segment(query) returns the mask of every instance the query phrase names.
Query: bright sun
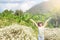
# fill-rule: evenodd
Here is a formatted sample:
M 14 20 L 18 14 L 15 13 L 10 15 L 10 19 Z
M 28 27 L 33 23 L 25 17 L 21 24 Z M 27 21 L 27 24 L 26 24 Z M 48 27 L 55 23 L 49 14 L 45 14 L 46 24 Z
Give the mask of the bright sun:
M 60 9 L 60 0 L 51 0 L 49 1 L 53 6 L 53 8 L 57 11 L 59 11 Z

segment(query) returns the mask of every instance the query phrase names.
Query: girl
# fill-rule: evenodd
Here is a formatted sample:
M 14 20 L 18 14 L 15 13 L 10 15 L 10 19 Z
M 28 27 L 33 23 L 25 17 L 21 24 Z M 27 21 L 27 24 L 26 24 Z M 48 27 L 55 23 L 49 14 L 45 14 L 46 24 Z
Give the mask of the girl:
M 51 17 L 47 19 L 44 24 L 41 22 L 36 23 L 33 19 L 30 19 L 30 21 L 32 21 L 38 28 L 38 40 L 44 40 L 44 28 L 47 24 L 48 22 L 51 18 Z

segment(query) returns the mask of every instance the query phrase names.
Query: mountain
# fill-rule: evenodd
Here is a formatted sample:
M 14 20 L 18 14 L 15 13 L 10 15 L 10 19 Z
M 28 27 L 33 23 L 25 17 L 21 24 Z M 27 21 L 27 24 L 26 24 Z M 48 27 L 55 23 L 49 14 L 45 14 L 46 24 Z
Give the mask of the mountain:
M 52 0 L 54 1 L 51 0 L 50 1 L 46 1 L 36 5 L 27 11 L 27 12 L 34 13 L 43 13 L 52 12 L 50 11 L 54 10 L 56 11 L 60 9 L 60 0 Z

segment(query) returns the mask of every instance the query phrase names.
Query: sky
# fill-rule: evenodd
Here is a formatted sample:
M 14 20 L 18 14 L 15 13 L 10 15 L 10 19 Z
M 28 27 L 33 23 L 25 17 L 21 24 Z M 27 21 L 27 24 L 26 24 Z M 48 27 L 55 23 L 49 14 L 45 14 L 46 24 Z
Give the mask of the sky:
M 35 5 L 44 1 L 48 1 L 46 0 L 0 0 L 0 12 L 1 12 L 6 9 L 10 10 L 14 10 L 13 11 L 18 9 L 19 11 L 20 9 L 24 12 L 28 10 Z

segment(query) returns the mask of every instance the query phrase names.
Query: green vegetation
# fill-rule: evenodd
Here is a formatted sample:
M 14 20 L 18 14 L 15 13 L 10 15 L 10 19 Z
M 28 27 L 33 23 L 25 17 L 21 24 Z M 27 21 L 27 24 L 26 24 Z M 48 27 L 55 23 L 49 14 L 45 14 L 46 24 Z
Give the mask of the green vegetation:
M 25 12 L 27 13 L 22 12 L 24 11 L 18 10 L 14 11 L 10 10 L 4 10 L 4 11 L 0 13 L 0 28 L 8 26 L 7 27 L 9 27 L 9 25 L 13 24 L 17 24 L 15 23 L 29 27 L 30 27 L 35 31 L 33 32 L 37 35 L 36 36 L 38 35 L 38 30 L 36 26 L 29 20 L 32 19 L 37 22 L 42 21 L 43 23 L 50 17 L 51 17 L 53 18 L 49 21 L 47 26 L 46 27 L 52 28 L 60 26 L 58 22 L 60 21 L 58 21 L 60 17 L 59 15 L 58 17 L 55 13 L 55 16 L 53 12 L 53 16 L 51 13 L 42 13 L 34 14 Z M 58 19 L 57 20 L 57 18 L 58 18 Z M 57 25 L 59 26 L 56 26 Z M 20 27 L 21 27 L 21 26 L 20 25 Z
M 52 20 L 48 22 L 48 24 L 47 27 L 53 28 L 55 24 L 54 22 L 56 22 L 54 21 L 56 18 L 54 18 L 55 17 L 55 15 L 54 16 L 52 14 L 49 13 L 45 13 L 43 14 L 43 13 L 39 13 L 39 14 L 31 14 L 31 13 L 27 13 L 27 12 L 25 13 L 23 11 L 20 10 L 17 10 L 15 12 L 11 10 L 4 10 L 2 13 L 0 13 L 0 27 L 7 26 L 13 23 L 19 23 L 20 25 L 25 25 L 26 26 L 32 27 L 33 29 L 37 29 L 34 24 L 30 21 L 30 19 L 33 19 L 34 21 L 38 22 L 38 21 L 42 21 L 44 23 L 47 20 L 47 18 L 49 18 L 49 17 L 53 17 Z M 53 22 L 52 22 L 53 21 Z

